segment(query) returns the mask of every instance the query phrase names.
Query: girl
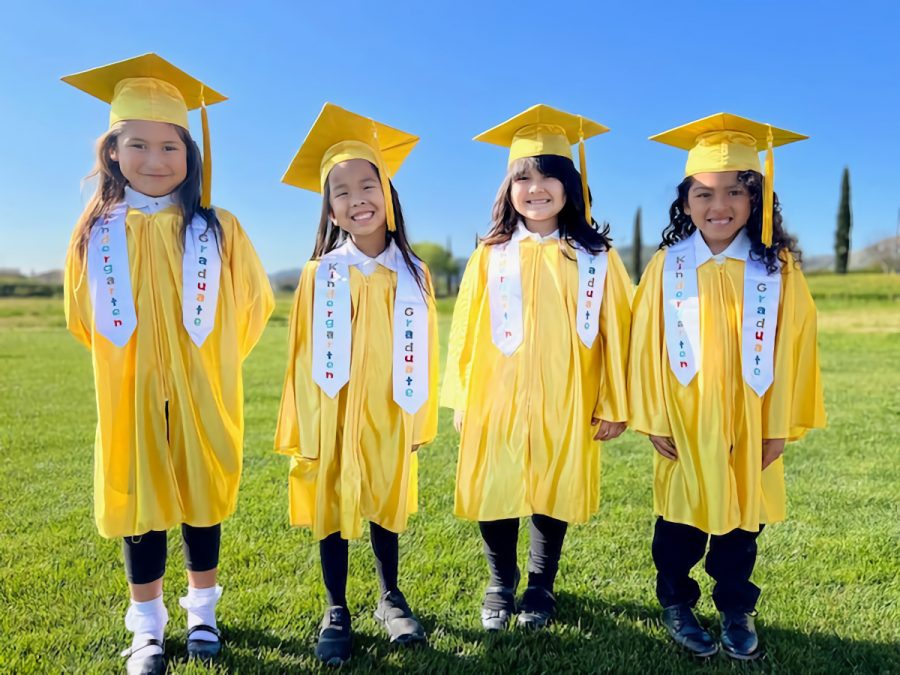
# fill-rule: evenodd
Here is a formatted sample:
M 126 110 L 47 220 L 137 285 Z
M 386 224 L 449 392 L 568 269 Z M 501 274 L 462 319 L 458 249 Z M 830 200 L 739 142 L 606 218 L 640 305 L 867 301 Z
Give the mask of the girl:
M 585 522 L 599 508 L 600 442 L 613 439 L 623 432 L 627 418 L 625 371 L 630 325 L 631 282 L 618 255 L 610 246 L 607 227 L 600 230 L 591 217 L 582 140 L 609 130 L 594 122 L 539 104 L 475 139 L 510 147 L 509 167 L 493 208 L 493 226 L 469 260 L 454 311 L 442 404 L 455 410 L 455 425 L 461 435 L 454 512 L 460 517 L 479 521 L 491 578 L 481 610 L 482 626 L 491 632 L 505 628 L 516 610 L 515 594 L 520 575 L 515 556 L 520 516 L 531 517 L 528 585 L 521 600 L 518 624 L 530 628 L 544 628 L 555 612 L 553 586 L 567 524 Z M 572 162 L 571 144 L 579 142 L 581 176 Z
M 796 241 L 784 231 L 780 205 L 772 187 L 772 148 L 805 137 L 722 112 L 651 138 L 689 151 L 685 178 L 679 186 L 659 251 L 646 268 L 635 298 L 629 377 L 631 416 L 634 429 L 648 435 L 656 451 L 654 475 L 654 508 L 657 518 L 652 548 L 657 574 L 657 597 L 664 608 L 663 620 L 673 640 L 698 656 L 711 656 L 719 648 L 692 613 L 701 592 L 689 574 L 709 546 L 705 569 L 715 580 L 713 599 L 721 614 L 721 644 L 728 657 L 751 660 L 762 654 L 753 621 L 759 590 L 750 580 L 756 557 L 756 539 L 765 524 L 785 519 L 785 492 L 781 455 L 786 441 L 800 439 L 807 429 L 824 426 L 825 418 L 817 356 L 815 308 L 800 268 Z M 766 179 L 761 174 L 758 151 L 768 149 Z
M 210 155 L 207 134 L 203 160 L 188 131 L 187 111 L 225 98 L 152 53 L 64 78 L 68 83 L 111 104 L 110 129 L 97 143 L 97 189 L 75 228 L 66 260 L 65 305 L 68 330 L 92 352 L 98 409 L 95 455 L 95 518 L 102 537 L 121 537 L 132 600 L 124 621 L 134 635 L 127 664 L 128 673 L 154 673 L 164 671 L 164 630 L 168 617 L 161 593 L 167 553 L 166 530 L 181 525 L 190 588 L 179 604 L 187 610 L 187 655 L 210 660 L 219 654 L 221 642 L 214 611 L 222 590 L 217 584 L 221 522 L 234 511 L 242 463 L 243 399 L 240 365 L 256 343 L 274 306 L 271 288 L 256 254 L 235 216 L 209 204 Z
M 408 244 L 398 196 L 389 179 L 419 139 L 327 103 L 283 178 L 283 182 L 323 194 L 322 211 L 314 254 L 302 272 L 291 314 L 289 356 L 275 441 L 276 451 L 292 456 L 289 483 L 290 519 L 293 526 L 309 527 L 318 541 L 327 603 L 316 650 L 318 659 L 335 666 L 350 659 L 352 640 L 350 616 L 347 603 L 348 540 L 361 537 L 360 519 L 368 520 L 381 592 L 375 615 L 393 642 L 404 644 L 423 641 L 426 635 L 398 586 L 398 533 L 404 531 L 417 503 L 417 448 L 435 438 L 437 423 L 437 325 L 430 274 Z

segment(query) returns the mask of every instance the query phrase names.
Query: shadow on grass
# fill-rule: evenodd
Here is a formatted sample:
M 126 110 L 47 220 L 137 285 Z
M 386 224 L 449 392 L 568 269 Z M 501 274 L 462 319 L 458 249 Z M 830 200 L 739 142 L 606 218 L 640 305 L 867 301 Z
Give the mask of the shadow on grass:
M 505 633 L 487 634 L 478 628 L 441 623 L 439 616 L 424 613 L 420 616 L 430 638 L 429 644 L 411 648 L 392 647 L 380 632 L 371 632 L 372 626 L 355 619 L 353 658 L 341 672 L 417 673 L 555 673 L 588 672 L 632 673 L 644 672 L 667 673 L 803 672 L 836 673 L 900 672 L 900 655 L 896 644 L 845 640 L 835 635 L 809 634 L 766 624 L 763 616 L 757 621 L 766 653 L 760 660 L 750 663 L 732 662 L 721 654 L 706 660 L 694 660 L 669 641 L 659 621 L 658 607 L 633 604 L 609 604 L 599 599 L 560 593 L 558 619 L 550 630 L 536 633 L 513 629 Z M 301 624 L 293 637 L 284 636 L 252 626 L 239 625 L 226 627 L 229 648 L 216 672 L 283 673 L 287 672 L 332 671 L 318 666 L 312 655 L 317 629 L 312 621 Z M 207 670 L 175 660 L 170 672 L 203 672 Z M 703 614 L 700 621 L 717 636 L 718 628 L 716 616 Z M 169 654 L 184 653 L 184 643 L 174 640 L 166 645 Z

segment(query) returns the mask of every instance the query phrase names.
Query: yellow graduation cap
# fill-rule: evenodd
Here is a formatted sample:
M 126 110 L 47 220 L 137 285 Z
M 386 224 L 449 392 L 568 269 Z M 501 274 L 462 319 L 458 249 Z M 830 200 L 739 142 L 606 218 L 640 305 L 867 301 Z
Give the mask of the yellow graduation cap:
M 398 170 L 420 138 L 349 111 L 331 103 L 326 103 L 283 176 L 281 182 L 315 192 L 322 192 L 331 170 L 339 163 L 353 159 L 365 159 L 378 168 L 384 195 L 387 225 L 389 231 L 394 231 L 396 226 L 389 180 Z
M 203 160 L 201 206 L 209 208 L 211 201 L 211 151 L 206 106 L 223 101 L 227 98 L 153 53 L 143 55 L 64 77 L 63 81 L 110 104 L 110 127 L 123 120 L 140 120 L 171 123 L 188 130 L 188 110 L 201 109 L 203 136 Z
M 774 163 L 773 148 L 809 138 L 803 135 L 728 113 L 718 113 L 650 137 L 651 140 L 689 151 L 685 171 L 685 177 L 701 173 L 752 170 L 763 174 L 759 159 L 759 152 L 766 150 L 766 162 L 763 209 L 762 241 L 768 248 L 772 242 L 772 225 L 774 198 Z
M 543 155 L 556 155 L 572 159 L 571 146 L 577 143 L 579 147 L 579 164 L 585 203 L 585 216 L 588 223 L 592 222 L 591 215 L 584 143 L 585 139 L 608 132 L 609 128 L 579 115 L 574 115 L 543 104 L 537 104 L 497 126 L 478 135 L 474 140 L 511 148 L 507 165 L 521 158 Z

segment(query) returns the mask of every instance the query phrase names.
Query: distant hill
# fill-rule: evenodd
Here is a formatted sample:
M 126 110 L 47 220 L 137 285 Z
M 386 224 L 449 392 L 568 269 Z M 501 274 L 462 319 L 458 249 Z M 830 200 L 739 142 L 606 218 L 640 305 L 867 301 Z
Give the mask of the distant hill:
M 848 268 L 852 271 L 879 271 L 883 272 L 900 271 L 900 237 L 889 237 L 859 250 L 851 250 Z M 803 269 L 807 272 L 829 272 L 834 271 L 834 254 L 803 256 Z

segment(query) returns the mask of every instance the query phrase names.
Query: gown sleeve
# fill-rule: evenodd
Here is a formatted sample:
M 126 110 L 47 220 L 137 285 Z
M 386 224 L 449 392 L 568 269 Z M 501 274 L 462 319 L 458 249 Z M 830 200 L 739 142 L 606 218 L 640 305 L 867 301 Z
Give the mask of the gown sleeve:
M 632 325 L 628 371 L 628 391 L 630 414 L 630 423 L 633 429 L 644 434 L 669 437 L 672 433 L 667 413 L 663 381 L 669 366 L 664 345 L 664 328 L 661 280 L 666 251 L 658 251 L 645 270 L 635 295 L 632 307 Z
M 86 262 L 87 252 L 80 250 L 80 244 L 77 229 L 72 236 L 67 252 L 64 276 L 64 309 L 67 328 L 74 337 L 88 349 L 92 349 L 91 327 L 91 309 L 88 305 Z
M 611 249 L 608 254 L 608 262 L 600 320 L 600 334 L 602 349 L 602 371 L 597 400 L 593 414 L 594 418 L 611 422 L 627 422 L 629 417 L 626 381 L 631 325 L 631 305 L 633 293 L 632 284 L 619 255 L 615 250 Z
M 780 306 L 775 347 L 775 369 L 773 383 L 763 400 L 763 438 L 800 439 L 809 429 L 825 427 L 825 417 L 823 389 L 818 357 L 816 309 L 804 276 L 791 256 L 787 254 L 782 280 L 782 298 Z
M 240 351 L 243 358 L 247 357 L 258 341 L 274 308 L 274 297 L 271 285 L 259 258 L 247 235 L 235 217 L 225 212 L 222 219 L 229 218 L 233 221 L 230 263 L 236 298 L 236 305 L 239 309 L 239 317 L 238 324 Z
M 482 292 L 486 282 L 482 273 L 482 258 L 488 248 L 482 245 L 477 248 L 468 261 L 461 283 L 454 310 L 449 339 L 448 351 L 440 405 L 457 410 L 465 410 L 467 403 L 469 377 L 473 354 L 473 349 L 476 339 L 475 331 Z
M 278 453 L 294 456 L 300 456 L 300 436 L 298 399 L 302 392 L 298 390 L 298 379 L 301 379 L 304 372 L 303 364 L 311 363 L 312 344 L 310 330 L 312 323 L 313 298 L 317 263 L 306 263 L 302 272 L 294 298 L 289 321 L 288 358 L 275 435 L 275 449 Z
M 428 368 L 429 388 L 428 399 L 414 415 L 413 432 L 413 445 L 419 445 L 429 443 L 437 436 L 438 414 L 439 341 L 437 315 L 434 299 L 434 290 L 430 271 L 425 267 L 425 282 L 428 295 Z

